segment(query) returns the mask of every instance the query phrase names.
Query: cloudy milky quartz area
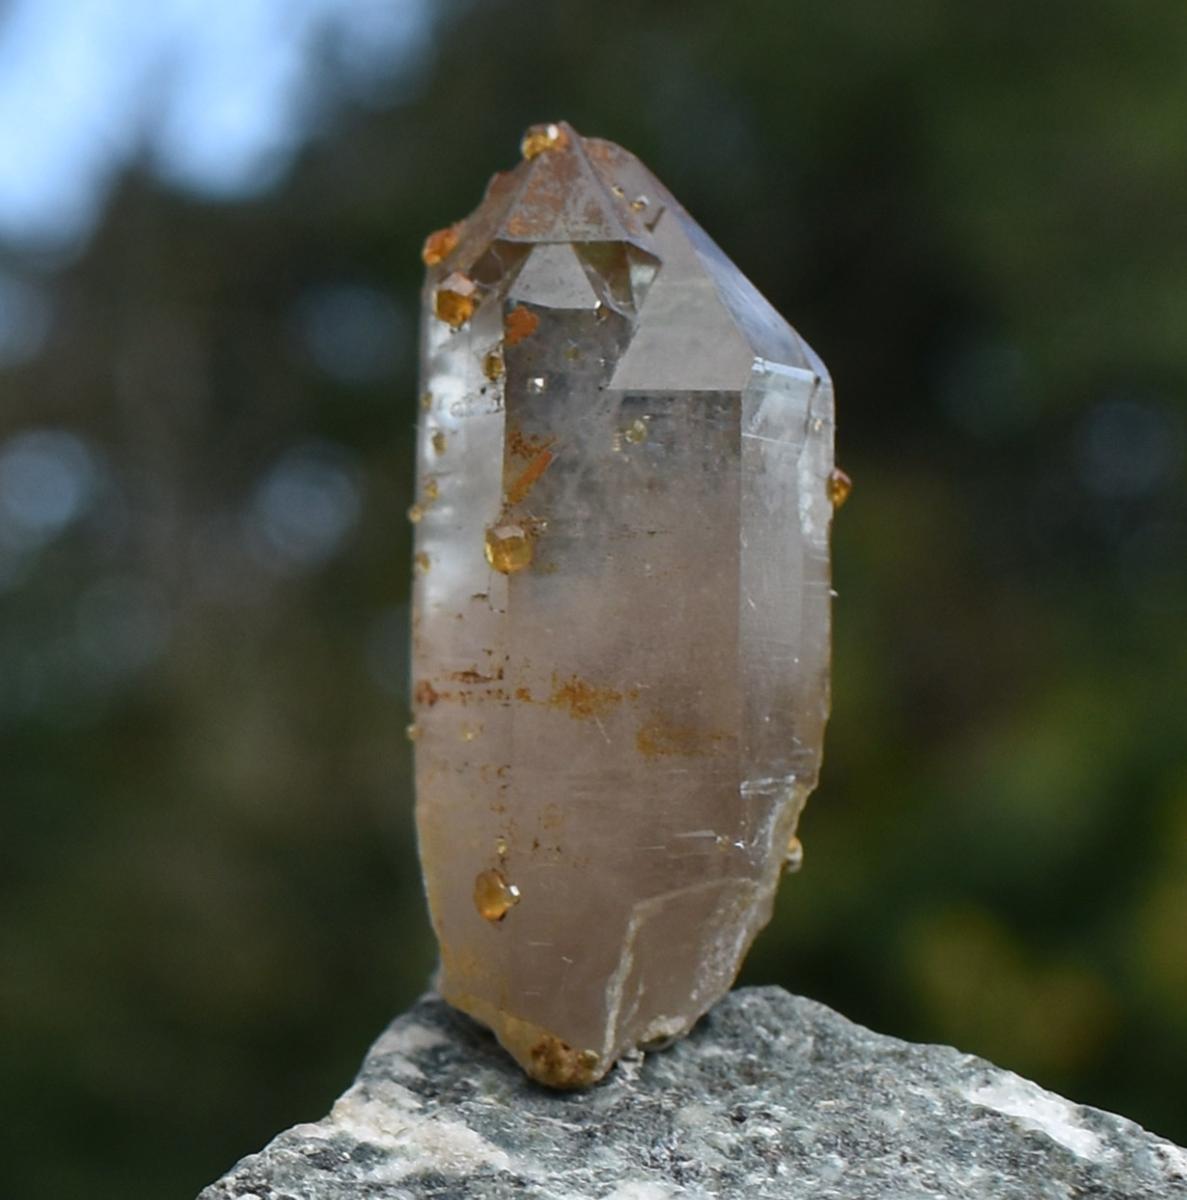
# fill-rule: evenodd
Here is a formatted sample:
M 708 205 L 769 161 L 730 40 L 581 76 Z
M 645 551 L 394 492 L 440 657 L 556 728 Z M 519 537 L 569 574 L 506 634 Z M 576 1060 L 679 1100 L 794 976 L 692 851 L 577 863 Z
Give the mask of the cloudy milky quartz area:
M 528 131 L 521 164 L 495 177 L 473 215 L 427 240 L 415 559 L 413 684 L 418 836 L 430 911 L 442 954 L 438 985 L 446 1000 L 488 1026 L 530 1075 L 550 1086 L 580 1086 L 598 1080 L 624 1051 L 677 1038 L 728 990 L 755 935 L 769 919 L 782 870 L 798 861 L 797 818 L 818 774 L 828 701 L 833 400 L 828 373 L 818 358 L 635 156 L 557 124 Z

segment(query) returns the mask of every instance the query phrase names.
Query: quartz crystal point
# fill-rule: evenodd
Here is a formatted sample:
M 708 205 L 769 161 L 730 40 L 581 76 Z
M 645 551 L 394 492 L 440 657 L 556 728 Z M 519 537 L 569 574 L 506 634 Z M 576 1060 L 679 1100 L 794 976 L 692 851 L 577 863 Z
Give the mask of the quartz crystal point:
M 755 935 L 769 919 L 782 870 L 798 862 L 797 817 L 817 778 L 828 705 L 833 401 L 826 367 L 648 170 L 627 151 L 559 124 L 530 129 L 519 166 L 495 177 L 474 214 L 427 239 L 415 562 L 413 682 L 418 837 L 431 916 L 442 954 L 438 987 L 448 1001 L 486 1025 L 533 1078 L 556 1088 L 598 1080 L 623 1052 L 679 1037 L 729 988 Z

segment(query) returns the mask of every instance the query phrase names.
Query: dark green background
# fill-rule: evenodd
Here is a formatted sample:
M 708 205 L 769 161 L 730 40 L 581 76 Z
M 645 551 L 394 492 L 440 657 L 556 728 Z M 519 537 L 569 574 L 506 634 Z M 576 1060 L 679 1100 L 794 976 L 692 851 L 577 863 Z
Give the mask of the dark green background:
M 26 688 L 0 715 L 0 1006 L 3 1194 L 82 1200 L 186 1197 L 283 1126 L 322 1114 L 379 1028 L 423 987 L 433 962 L 411 835 L 407 705 L 397 686 L 408 579 L 418 251 L 423 235 L 472 209 L 489 174 L 514 162 L 522 127 L 558 116 L 637 151 L 828 362 L 838 390 L 840 459 L 857 485 L 835 528 L 835 705 L 823 781 L 804 818 L 805 870 L 791 880 L 742 977 L 807 993 L 882 1031 L 974 1050 L 1050 1086 L 1187 1142 L 1187 521 L 1183 492 L 1187 382 L 1187 7 L 1180 0 L 960 3 L 870 0 L 627 3 L 520 0 L 440 7 L 436 46 L 419 89 L 388 104 L 345 102 L 274 191 L 251 203 L 205 205 L 134 172 L 122 182 L 89 249 L 55 279 L 61 320 L 41 358 L 0 376 L 0 438 L 34 425 L 76 429 L 100 449 L 120 497 L 43 550 L 24 582 L 0 596 L 0 680 Z M 244 516 L 277 459 L 314 438 L 357 473 L 364 507 L 348 540 L 324 564 L 280 569 L 244 549 Z M 71 649 L 81 598 L 113 576 L 153 596 L 162 653 L 106 674 Z M 359 342 L 374 368 L 356 380 L 318 368 L 306 316 L 343 284 L 393 304 L 390 354 L 338 313 L 325 336 Z M 109 627 L 134 642 L 144 630 L 116 604 Z M 318 86 L 341 89 L 329 58 Z

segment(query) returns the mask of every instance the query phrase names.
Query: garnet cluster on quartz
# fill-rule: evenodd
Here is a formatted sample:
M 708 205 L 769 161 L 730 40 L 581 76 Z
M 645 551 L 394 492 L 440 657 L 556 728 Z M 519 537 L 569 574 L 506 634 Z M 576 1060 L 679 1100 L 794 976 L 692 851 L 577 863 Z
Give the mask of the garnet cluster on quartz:
M 844 487 L 833 471 L 833 395 L 826 367 L 647 169 L 624 149 L 557 123 L 528 130 L 519 166 L 495 176 L 474 214 L 426 240 L 414 602 L 414 679 L 417 827 L 428 900 L 442 958 L 437 986 L 448 1001 L 488 1026 L 530 1075 L 549 1086 L 574 1087 L 597 1081 L 624 1051 L 678 1038 L 730 987 L 751 941 L 769 918 L 781 872 L 800 858 L 796 820 L 817 778 L 829 701 L 830 519 Z

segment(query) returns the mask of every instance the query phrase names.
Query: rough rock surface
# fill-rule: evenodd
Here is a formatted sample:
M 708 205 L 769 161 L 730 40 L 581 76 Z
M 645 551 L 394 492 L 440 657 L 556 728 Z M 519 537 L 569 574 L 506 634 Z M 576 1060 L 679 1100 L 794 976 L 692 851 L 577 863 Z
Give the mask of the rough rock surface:
M 554 1093 L 528 1081 L 487 1033 L 430 995 L 393 1023 L 372 1048 L 357 1080 L 323 1121 L 291 1128 L 202 1193 L 199 1200 L 417 1200 L 665 1200 L 728 1197 L 833 1200 L 956 1198 L 962 1200 L 1187 1199 L 1187 1152 L 1123 1118 L 1067 1101 L 1020 1077 L 950 1048 L 906 1043 L 865 1030 L 817 1003 L 766 987 L 735 991 L 712 1010 L 689 1038 L 664 1053 L 625 1059 L 603 1083 L 586 1092 Z

